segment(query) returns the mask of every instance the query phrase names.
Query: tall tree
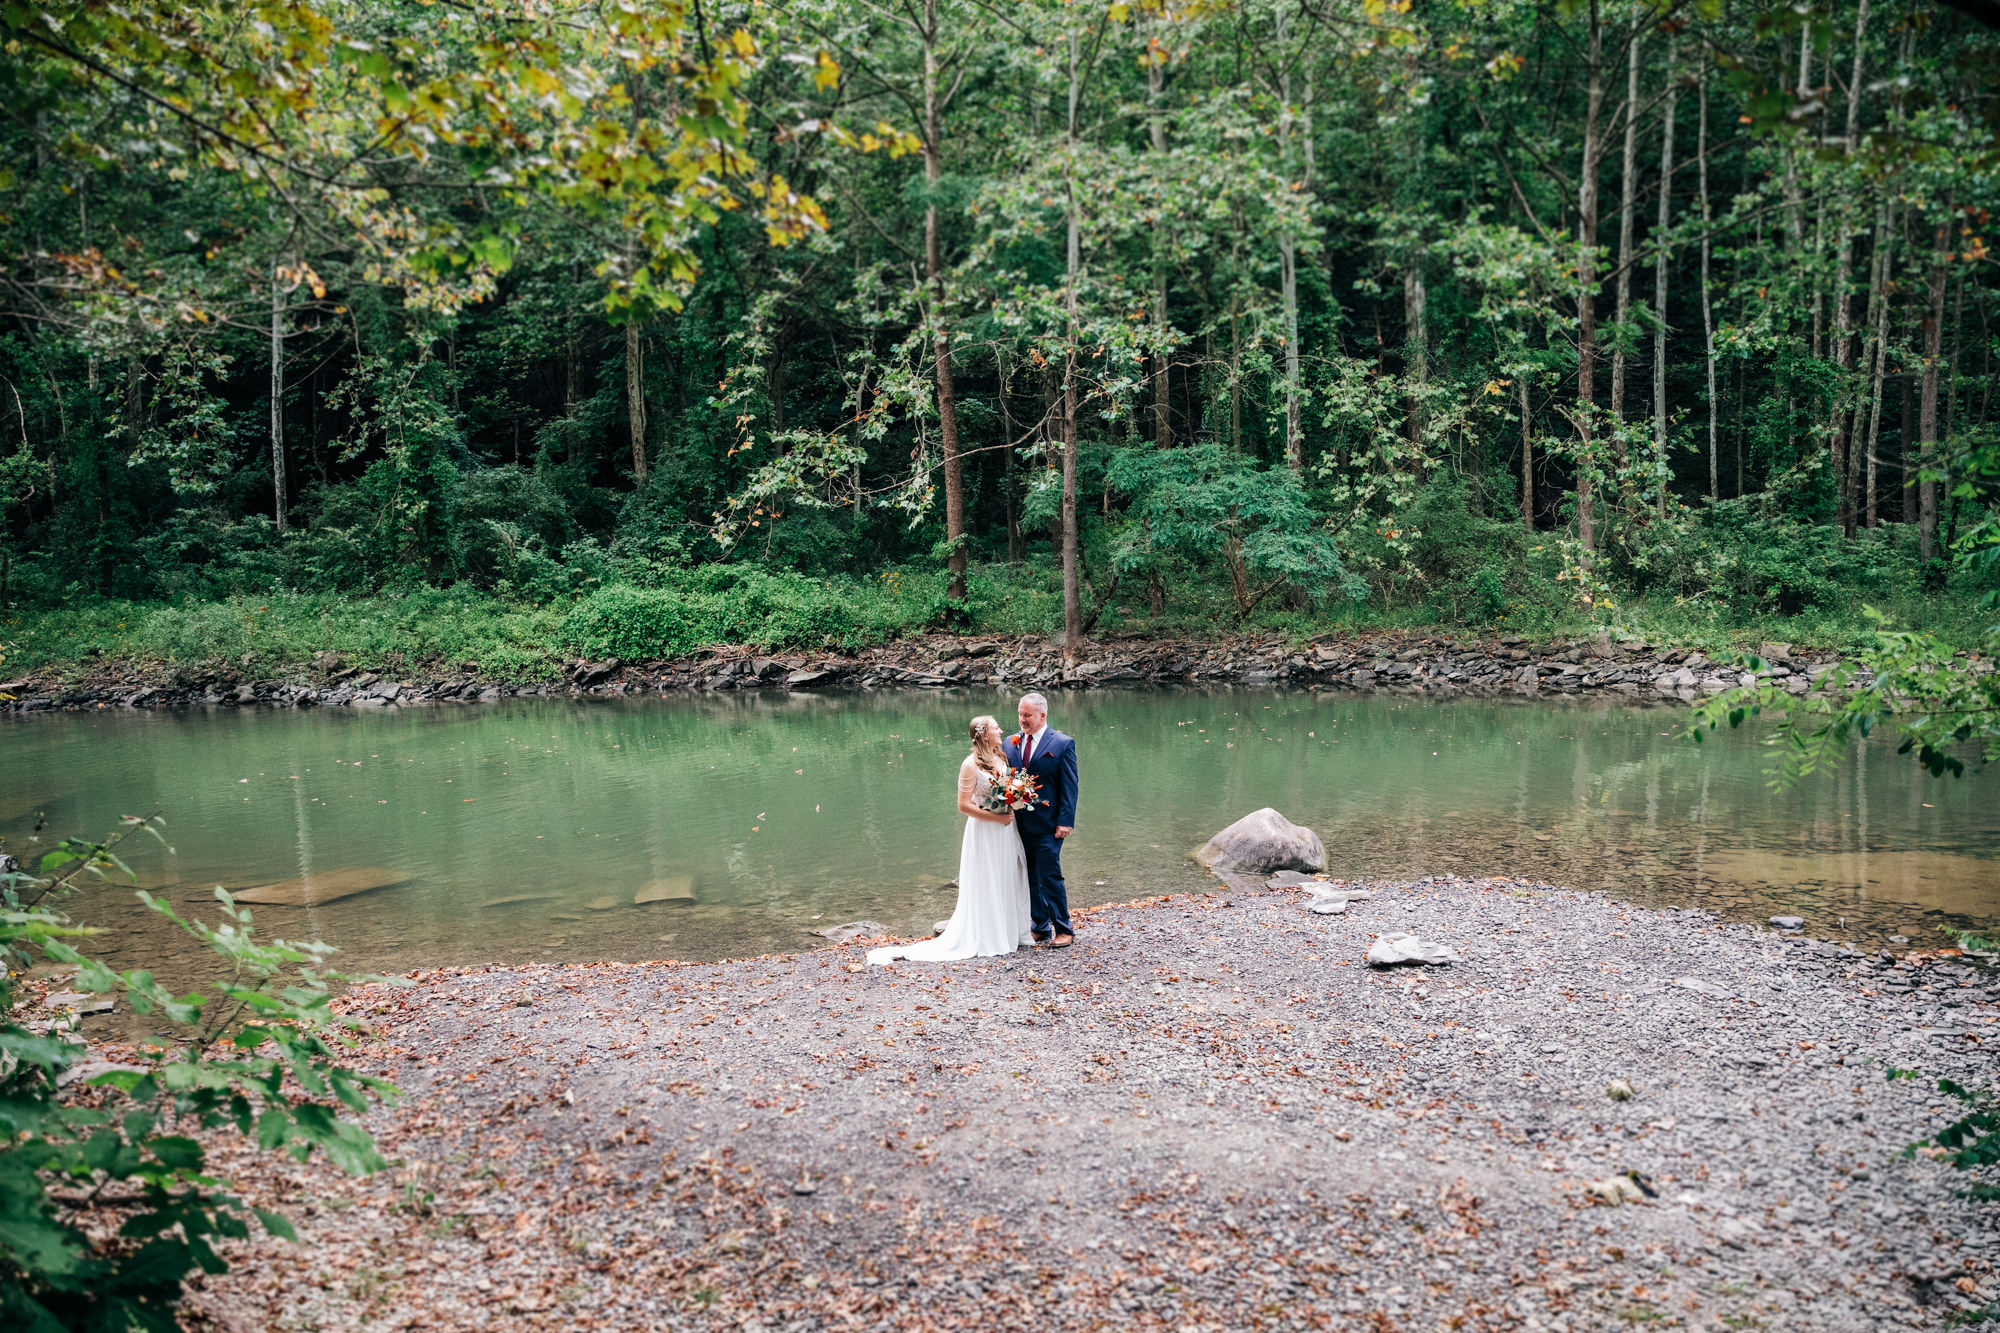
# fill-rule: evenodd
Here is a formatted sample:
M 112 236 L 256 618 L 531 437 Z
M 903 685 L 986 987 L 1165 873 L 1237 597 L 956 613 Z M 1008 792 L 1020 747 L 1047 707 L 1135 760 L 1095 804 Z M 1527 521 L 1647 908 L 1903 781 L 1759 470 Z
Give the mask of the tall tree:
M 1861 412 L 1856 411 L 1856 435 L 1861 441 L 1866 463 L 1865 525 L 1872 530 L 1878 523 L 1878 470 L 1880 433 L 1888 356 L 1888 338 L 1893 300 L 1889 282 L 1893 228 L 1891 203 L 1886 200 L 1879 205 L 1871 255 L 1869 297 L 1872 328 L 1864 358 L 1870 377 L 1864 404 L 1868 421 L 1865 437 L 1859 435 Z
M 940 36 L 938 0 L 924 0 L 920 36 L 923 66 L 923 157 L 927 190 L 925 214 L 925 262 L 931 309 L 933 371 L 942 448 L 946 499 L 945 510 L 950 600 L 961 605 L 965 601 L 967 564 L 963 473 L 948 321 L 943 247 L 937 199 L 943 178 L 942 146 L 945 107 L 957 88 L 940 91 L 938 53 Z
M 1836 215 L 1839 237 L 1834 283 L 1835 298 L 1834 359 L 1838 380 L 1830 439 L 1831 455 L 1839 494 L 1838 519 L 1847 537 L 1853 537 L 1856 527 L 1855 469 L 1850 454 L 1857 446 L 1854 432 L 1850 427 L 1852 405 L 1861 398 L 1855 376 L 1849 374 L 1853 345 L 1853 305 L 1851 288 L 1855 231 L 1845 199 Z M 1860 128 L 1868 0 L 1858 0 L 1854 34 L 1854 52 L 1848 91 L 1842 153 L 1851 160 L 1857 151 Z
M 644 487 L 648 479 L 647 416 L 646 405 L 642 323 L 635 309 L 624 321 L 624 358 L 625 392 L 632 467 L 635 486 Z
M 1289 229 L 1279 232 L 1280 281 L 1283 318 L 1284 393 L 1284 444 L 1286 463 L 1295 474 L 1302 472 L 1304 456 L 1302 421 L 1303 400 L 1297 272 L 1298 240 Z M 1277 0 L 1275 19 L 1279 95 L 1278 130 L 1281 169 L 1289 174 L 1293 170 L 1292 143 L 1300 128 L 1293 98 L 1293 55 L 1289 43 L 1290 0 Z M 1303 193 L 1310 185 L 1311 129 L 1309 120 L 1304 127 L 1305 158 L 1297 188 Z
M 1609 415 L 1613 428 L 1621 427 L 1625 419 L 1626 328 L 1631 316 L 1631 277 L 1637 179 L 1637 138 L 1642 40 L 1636 34 L 1628 43 L 1628 67 L 1627 90 L 1622 114 L 1624 125 L 1620 191 L 1620 220 L 1614 322 L 1619 327 L 1619 337 L 1613 348 Z
M 1667 462 L 1668 436 L 1667 369 L 1668 355 L 1668 278 L 1676 101 L 1676 72 L 1671 51 L 1667 65 L 1668 92 L 1664 103 L 1655 262 L 1655 287 L 1653 305 L 1655 328 L 1652 374 L 1653 462 L 1658 516 L 1666 517 L 1669 475 Z
M 1066 34 L 1068 72 L 1064 142 L 1065 260 L 1064 306 L 1067 321 L 1062 378 L 1062 496 L 1061 503 L 1064 634 L 1063 660 L 1067 668 L 1078 663 L 1083 632 L 1078 524 L 1078 377 L 1081 330 L 1078 302 L 1078 284 L 1081 278 L 1081 203 L 1076 175 L 1081 144 L 1079 115 L 1084 75 L 1078 34 L 1072 26 Z
M 1585 553 L 1595 552 L 1594 481 L 1596 470 L 1594 375 L 1596 362 L 1597 318 L 1598 177 L 1603 149 L 1601 124 L 1604 96 L 1604 24 L 1599 0 L 1587 0 L 1586 104 L 1577 192 L 1578 214 L 1577 272 L 1578 350 L 1576 426 L 1578 441 L 1575 490 L 1579 540 Z
M 274 520 L 277 531 L 281 534 L 287 532 L 288 506 L 284 443 L 283 403 L 285 391 L 285 331 L 284 324 L 285 282 L 284 265 L 274 259 L 270 282 L 269 387 L 270 404 L 269 421 L 269 443 L 274 495 Z
M 1155 445 L 1161 449 L 1173 446 L 1170 400 L 1170 383 L 1172 330 L 1168 306 L 1172 231 L 1163 215 L 1155 230 L 1156 251 L 1153 261 L 1154 306 L 1152 315 L 1157 345 L 1151 366 L 1152 412 Z M 1147 123 L 1155 170 L 1163 174 L 1169 170 L 1166 160 L 1168 137 L 1164 92 L 1169 54 L 1158 33 L 1165 29 L 1165 18 L 1159 17 L 1150 33 L 1143 56 L 1147 75 Z
M 1918 464 L 1919 545 L 1920 559 L 1927 564 L 1937 556 L 1936 541 L 1938 517 L 1937 484 L 1934 472 L 1939 460 L 1939 363 L 1941 358 L 1945 295 L 1951 247 L 1950 208 L 1946 205 L 1946 217 L 1936 222 L 1927 285 L 1927 303 L 1922 321 L 1923 357 L 1920 406 Z
M 1704 65 L 1698 84 L 1698 140 L 1697 151 L 1699 204 L 1701 223 L 1700 296 L 1703 323 L 1706 378 L 1709 491 L 1710 499 L 1719 499 L 1719 467 L 1717 361 L 1711 285 L 1713 216 L 1709 186 L 1709 129 L 1707 69 Z M 1739 447 L 1739 470 L 1738 493 L 1742 490 Z

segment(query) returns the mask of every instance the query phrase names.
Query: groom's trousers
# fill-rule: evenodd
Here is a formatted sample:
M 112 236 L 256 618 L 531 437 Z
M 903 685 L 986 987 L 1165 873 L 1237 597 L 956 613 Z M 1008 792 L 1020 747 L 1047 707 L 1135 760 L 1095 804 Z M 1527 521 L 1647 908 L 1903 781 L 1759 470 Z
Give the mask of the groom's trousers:
M 1020 834 L 1028 872 L 1032 928 L 1037 933 L 1073 934 L 1060 862 L 1062 841 L 1054 836 L 1053 830 L 1037 831 L 1021 828 Z

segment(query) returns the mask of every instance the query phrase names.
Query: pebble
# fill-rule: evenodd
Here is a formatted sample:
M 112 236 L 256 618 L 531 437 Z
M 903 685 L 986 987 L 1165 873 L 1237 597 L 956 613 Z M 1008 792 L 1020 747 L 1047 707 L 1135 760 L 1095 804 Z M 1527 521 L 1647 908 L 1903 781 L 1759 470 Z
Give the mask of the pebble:
M 746 1300 L 830 1301 L 767 1326 L 834 1327 L 855 1255 L 883 1303 L 868 1317 L 884 1328 L 916 1326 L 943 1270 L 997 1327 L 1058 1283 L 1109 1301 L 1142 1300 L 1132 1276 L 1165 1278 L 1142 1296 L 1169 1326 L 1249 1327 L 1276 1301 L 1309 1324 L 1435 1328 L 1477 1307 L 1494 1313 L 1466 1327 L 1616 1328 L 1675 1319 L 1692 1328 L 1872 1329 L 1903 1309 L 1936 1324 L 1987 1299 L 2000 1250 L 1996 1205 L 1965 1197 L 1963 1175 L 1901 1149 L 1948 1123 L 1934 1078 L 1992 1082 L 2000 989 L 1986 970 L 1947 964 L 1897 967 L 1960 998 L 1948 1031 L 1905 1050 L 1898 1040 L 1935 1023 L 1942 991 L 1880 994 L 1881 964 L 1831 943 L 1516 880 L 1371 881 L 1344 916 L 1309 916 L 1298 888 L 1187 895 L 1082 911 L 1075 950 L 847 972 L 858 946 L 728 963 L 501 968 L 416 978 L 423 1013 L 454 1005 L 485 1016 L 477 1026 L 392 1034 L 416 1056 L 401 1071 L 414 1103 L 449 1095 L 465 1123 L 535 1143 L 547 1183 L 601 1179 L 614 1192 L 588 1223 L 605 1252 L 718 1253 L 727 1226 L 654 1191 L 664 1143 L 689 1162 L 725 1147 L 753 1206 L 810 1179 L 818 1193 L 745 1258 Z M 1418 975 L 1353 965 L 1387 919 L 1459 955 L 1451 969 Z M 1014 1260 L 922 1249 L 980 1218 L 1001 1222 L 982 1244 L 1019 1242 Z M 586 1009 L 622 1057 L 575 1065 L 568 1037 Z M 616 1315 L 607 1283 L 562 1312 L 573 1325 Z M 1065 1329 L 1124 1306 L 1057 1303 L 1040 1326 Z M 448 1162 L 463 1145 L 444 1135 L 405 1137 L 398 1151 Z M 507 1079 L 466 1079 L 500 1055 L 514 1062 Z M 530 1011 L 500 1003 L 527 985 L 544 999 Z M 1924 1080 L 1884 1080 L 1882 1066 L 1921 1067 Z M 467 1241 L 463 1269 L 477 1271 L 485 1237 Z M 1953 1285 L 1961 1272 L 1990 1284 L 1977 1298 Z M 1607 1068 L 1634 1094 L 1607 1101 Z

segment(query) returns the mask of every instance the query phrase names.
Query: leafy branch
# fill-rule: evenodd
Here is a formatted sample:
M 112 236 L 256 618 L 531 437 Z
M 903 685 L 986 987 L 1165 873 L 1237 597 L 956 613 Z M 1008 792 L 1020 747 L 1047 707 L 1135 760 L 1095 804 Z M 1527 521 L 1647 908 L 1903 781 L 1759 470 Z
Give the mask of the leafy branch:
M 356 1117 L 399 1096 L 396 1085 L 346 1067 L 361 1024 L 333 1010 L 331 984 L 358 979 L 328 969 L 330 945 L 257 939 L 250 914 L 218 887 L 219 922 L 200 921 L 141 891 L 141 901 L 230 964 L 214 995 L 173 993 L 146 970 L 118 971 L 84 954 L 71 942 L 95 933 L 54 909 L 85 873 L 135 878 L 113 848 L 141 831 L 161 837 L 160 819 L 129 817 L 118 832 L 98 842 L 72 838 L 41 858 L 35 872 L 10 872 L 0 924 L 0 1080 L 0 1309 L 12 1329 L 135 1328 L 172 1333 L 182 1278 L 191 1271 L 224 1272 L 215 1240 L 246 1237 L 251 1215 L 270 1234 L 297 1239 L 286 1218 L 245 1202 L 209 1173 L 198 1133 L 231 1126 L 267 1151 L 281 1149 L 300 1162 L 317 1150 L 346 1172 L 366 1174 L 386 1164 Z M 138 1014 L 160 1016 L 182 1031 L 180 1040 L 147 1048 L 140 1064 L 109 1068 L 86 1081 L 82 1097 L 62 1090 L 86 1048 L 64 1035 L 75 1026 L 22 1021 L 13 975 L 38 957 L 76 967 L 75 984 L 90 993 L 120 993 Z M 71 1215 L 77 1207 L 112 1207 L 127 1214 L 113 1242 L 96 1244 Z

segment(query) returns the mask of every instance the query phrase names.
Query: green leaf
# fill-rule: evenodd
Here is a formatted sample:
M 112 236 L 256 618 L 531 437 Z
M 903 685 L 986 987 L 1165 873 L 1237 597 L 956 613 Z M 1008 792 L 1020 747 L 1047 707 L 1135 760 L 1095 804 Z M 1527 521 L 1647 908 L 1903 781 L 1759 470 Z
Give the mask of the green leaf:
M 65 1068 L 73 1058 L 86 1048 L 50 1035 L 30 1034 L 19 1028 L 10 1025 L 0 1029 L 0 1049 L 20 1060 L 52 1072 Z
M 161 1164 L 174 1171 L 199 1171 L 204 1163 L 204 1154 L 200 1144 L 193 1139 L 179 1136 L 163 1136 L 147 1140 L 146 1145 Z
M 281 1106 L 269 1106 L 258 1118 L 256 1124 L 256 1137 L 259 1148 L 267 1151 L 282 1146 L 291 1130 L 292 1119 Z
M 279 1214 L 259 1208 L 254 1211 L 267 1232 L 286 1240 L 296 1242 L 298 1237 L 294 1228 L 287 1218 Z

